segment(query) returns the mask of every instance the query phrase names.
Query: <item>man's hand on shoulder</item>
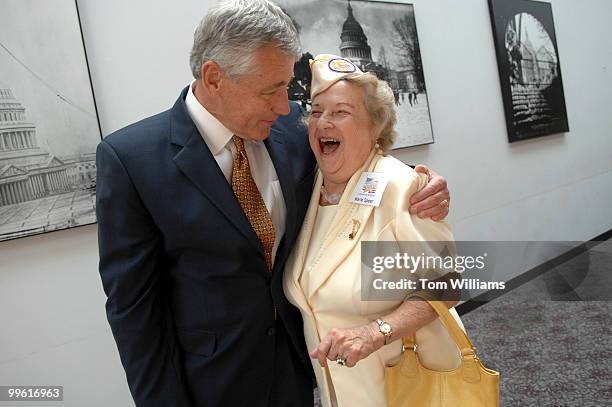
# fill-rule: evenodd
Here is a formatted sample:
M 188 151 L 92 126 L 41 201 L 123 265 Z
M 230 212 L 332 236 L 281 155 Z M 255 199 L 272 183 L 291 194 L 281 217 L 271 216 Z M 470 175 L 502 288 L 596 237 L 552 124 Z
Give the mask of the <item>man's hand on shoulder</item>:
M 446 179 L 423 165 L 416 165 L 415 172 L 428 175 L 428 183 L 424 188 L 413 195 L 410 199 L 410 214 L 416 214 L 421 218 L 430 218 L 435 221 L 439 221 L 445 218 L 449 214 L 450 196 Z

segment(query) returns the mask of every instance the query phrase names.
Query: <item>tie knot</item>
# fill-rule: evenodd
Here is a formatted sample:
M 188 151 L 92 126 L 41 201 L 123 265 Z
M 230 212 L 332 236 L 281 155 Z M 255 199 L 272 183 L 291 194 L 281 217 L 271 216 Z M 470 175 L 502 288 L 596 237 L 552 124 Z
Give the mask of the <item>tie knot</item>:
M 244 143 L 243 139 L 235 135 L 232 136 L 232 141 L 233 141 L 237 149 L 237 152 L 242 153 L 244 153 L 245 152 Z

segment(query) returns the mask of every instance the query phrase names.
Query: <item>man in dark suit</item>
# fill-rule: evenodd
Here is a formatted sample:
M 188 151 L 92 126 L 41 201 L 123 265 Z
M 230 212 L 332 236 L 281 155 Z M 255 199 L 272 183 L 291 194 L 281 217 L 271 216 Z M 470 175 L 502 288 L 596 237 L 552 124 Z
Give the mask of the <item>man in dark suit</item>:
M 97 151 L 97 211 L 99 226 L 100 272 L 107 297 L 106 310 L 136 406 L 312 406 L 312 371 L 303 337 L 301 315 L 285 298 L 282 287 L 282 270 L 299 231 L 312 190 L 315 162 L 309 147 L 305 128 L 300 123 L 301 112 L 296 103 L 288 104 L 287 89 L 295 60 L 300 56 L 298 35 L 289 17 L 267 0 L 236 0 L 220 3 L 209 11 L 195 32 L 191 60 L 194 82 L 182 91 L 173 108 L 120 130 L 101 141 Z M 418 204 L 426 216 L 445 217 L 448 206 L 448 193 L 443 178 L 435 176 L 424 195 L 432 195 Z

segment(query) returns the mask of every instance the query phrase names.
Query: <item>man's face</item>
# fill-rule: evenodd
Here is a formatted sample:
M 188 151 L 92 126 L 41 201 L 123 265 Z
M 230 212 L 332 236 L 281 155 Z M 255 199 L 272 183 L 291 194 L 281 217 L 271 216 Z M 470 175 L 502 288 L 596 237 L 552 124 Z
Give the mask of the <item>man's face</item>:
M 278 117 L 289 113 L 287 87 L 293 76 L 294 59 L 277 48 L 272 46 L 266 46 L 256 51 L 252 72 L 232 80 L 226 76 L 221 82 L 219 90 L 220 102 L 220 121 L 235 134 L 245 139 L 262 140 L 268 138 L 271 127 Z

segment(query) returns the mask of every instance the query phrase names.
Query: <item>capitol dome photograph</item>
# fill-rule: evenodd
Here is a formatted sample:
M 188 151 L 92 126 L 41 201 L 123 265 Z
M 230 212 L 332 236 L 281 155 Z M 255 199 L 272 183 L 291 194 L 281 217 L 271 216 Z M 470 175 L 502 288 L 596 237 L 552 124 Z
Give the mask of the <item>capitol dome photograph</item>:
M 310 74 L 308 61 L 318 54 L 329 53 L 338 55 L 348 60 L 365 72 L 372 72 L 380 79 L 387 81 L 393 90 L 398 118 L 397 130 L 399 135 L 392 148 L 394 149 L 434 143 L 427 93 L 413 5 L 401 3 L 340 0 L 280 0 L 276 2 L 290 15 L 297 24 L 303 49 L 303 55 L 296 65 L 294 71 L 294 78 L 289 88 L 289 98 L 301 103 L 303 108 L 308 110 L 310 103 Z
M 29 7 L 27 2 L 14 2 L 0 14 L 0 65 L 3 69 L 0 78 L 0 241 L 88 224 L 95 223 L 95 182 L 96 177 L 95 148 L 101 137 L 75 3 L 64 0 L 51 0 L 36 8 Z

